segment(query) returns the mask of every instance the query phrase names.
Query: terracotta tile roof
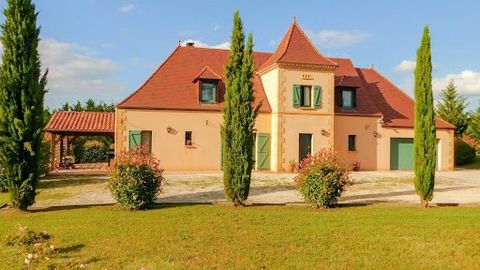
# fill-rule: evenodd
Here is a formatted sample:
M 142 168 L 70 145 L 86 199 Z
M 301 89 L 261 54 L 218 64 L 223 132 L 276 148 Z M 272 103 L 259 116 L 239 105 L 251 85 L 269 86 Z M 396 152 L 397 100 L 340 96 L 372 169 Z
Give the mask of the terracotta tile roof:
M 222 78 L 219 74 L 215 73 L 210 67 L 206 66 L 201 70 L 201 72 L 195 77 L 194 81 L 198 80 L 199 79 L 208 79 L 221 80 Z
M 339 65 L 335 70 L 335 86 L 361 87 L 362 83 L 360 78 L 353 64 L 350 59 L 344 58 L 328 58 Z
M 198 83 L 193 83 L 198 76 L 205 76 L 210 77 L 215 76 L 224 77 L 224 65 L 228 62 L 229 50 L 191 47 L 183 47 L 179 46 L 174 51 L 143 85 L 135 92 L 118 104 L 119 108 L 169 109 L 180 110 L 220 111 L 223 101 L 223 96 L 225 89 L 224 82 L 220 83 L 218 88 L 219 96 L 219 104 L 201 104 L 199 101 L 199 87 Z M 271 112 L 271 108 L 265 93 L 260 77 L 256 74 L 253 81 L 253 86 L 257 103 L 263 100 L 263 104 L 260 110 L 262 112 Z M 265 62 L 272 55 L 268 53 L 254 52 L 254 62 L 257 67 Z
M 473 138 L 465 134 L 463 134 L 461 138 L 463 141 L 469 145 L 474 148 L 480 148 L 480 142 L 479 142 Z
M 260 70 L 264 69 L 276 63 L 291 63 L 308 64 L 332 66 L 336 66 L 337 64 L 320 53 L 298 25 L 294 19 L 292 24 L 281 42 L 273 54 L 260 68 Z
M 357 109 L 359 113 L 366 114 L 382 114 L 385 127 L 408 127 L 410 128 L 414 126 L 414 100 L 375 70 L 366 68 L 356 68 L 357 71 L 363 83 L 365 85 L 357 90 Z M 436 123 L 436 127 L 443 129 L 454 129 L 455 127 L 449 123 L 437 117 Z M 337 106 L 335 111 L 341 113 L 341 109 Z
M 114 133 L 115 125 L 115 112 L 81 112 L 59 111 L 53 113 L 52 117 L 46 126 L 44 131 L 51 132 L 61 132 L 84 133 Z

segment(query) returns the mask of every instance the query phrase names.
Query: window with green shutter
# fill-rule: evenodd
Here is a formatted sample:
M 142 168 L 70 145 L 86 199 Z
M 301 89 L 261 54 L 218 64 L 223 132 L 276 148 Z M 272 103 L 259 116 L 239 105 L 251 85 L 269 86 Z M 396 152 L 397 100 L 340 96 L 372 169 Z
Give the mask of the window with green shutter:
M 129 133 L 129 149 L 132 149 L 140 145 L 141 143 L 141 132 L 136 130 L 130 130 Z
M 152 140 L 152 131 L 145 131 L 147 130 L 141 131 L 136 130 L 133 130 L 129 131 L 129 149 L 133 149 L 140 146 L 144 146 L 146 151 L 151 152 L 152 146 L 151 148 Z
M 300 103 L 301 89 L 300 85 L 293 85 L 293 106 L 296 108 L 300 107 Z
M 315 86 L 314 87 L 314 107 L 318 109 L 321 108 L 321 101 L 322 103 L 321 94 L 321 87 L 317 85 Z

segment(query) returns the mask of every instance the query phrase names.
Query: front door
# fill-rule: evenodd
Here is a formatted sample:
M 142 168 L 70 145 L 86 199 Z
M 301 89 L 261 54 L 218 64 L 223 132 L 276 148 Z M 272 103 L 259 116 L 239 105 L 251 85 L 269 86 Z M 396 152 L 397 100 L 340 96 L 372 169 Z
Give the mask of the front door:
M 300 133 L 299 136 L 299 161 L 303 160 L 305 158 L 309 155 L 311 154 L 311 146 L 312 134 Z

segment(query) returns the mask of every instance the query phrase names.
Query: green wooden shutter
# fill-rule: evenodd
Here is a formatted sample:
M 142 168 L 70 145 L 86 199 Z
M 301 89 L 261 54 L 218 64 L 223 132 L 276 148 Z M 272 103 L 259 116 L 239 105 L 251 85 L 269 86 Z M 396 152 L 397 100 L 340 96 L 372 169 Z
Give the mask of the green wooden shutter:
M 141 141 L 141 132 L 139 131 L 138 131 L 133 130 L 129 131 L 129 148 L 132 149 L 140 145 Z
M 301 90 L 300 85 L 293 85 L 293 106 L 296 108 L 300 107 L 300 92 Z
M 259 133 L 258 136 L 258 143 L 257 154 L 258 162 L 257 169 L 260 170 L 269 170 L 270 168 L 270 157 L 269 159 L 270 151 L 270 138 L 268 133 Z
M 319 108 L 321 108 L 321 101 L 322 103 L 321 96 L 321 87 L 317 85 L 315 86 L 314 87 L 314 107 L 318 109 Z

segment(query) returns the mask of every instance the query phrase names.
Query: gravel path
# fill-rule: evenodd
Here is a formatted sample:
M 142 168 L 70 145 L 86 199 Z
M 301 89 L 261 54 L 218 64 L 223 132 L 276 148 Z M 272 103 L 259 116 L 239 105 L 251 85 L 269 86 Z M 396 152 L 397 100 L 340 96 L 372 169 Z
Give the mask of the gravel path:
M 341 198 L 341 202 L 346 203 L 419 203 L 413 187 L 413 172 L 356 172 L 351 174 L 353 185 L 348 188 Z M 86 176 L 80 177 L 68 176 L 57 178 L 45 180 L 47 186 L 41 189 L 34 208 L 45 208 L 56 206 L 103 204 L 115 203 L 107 188 L 108 177 L 104 176 Z M 164 175 L 167 181 L 157 202 L 208 203 L 220 203 L 225 202 L 223 191 L 222 173 L 169 173 Z M 470 170 L 460 170 L 451 172 L 437 172 L 435 192 L 432 203 L 441 204 L 457 204 L 480 203 L 480 171 Z M 302 203 L 303 199 L 295 189 L 293 179 L 296 174 L 254 173 L 248 203 L 268 204 L 291 203 Z

